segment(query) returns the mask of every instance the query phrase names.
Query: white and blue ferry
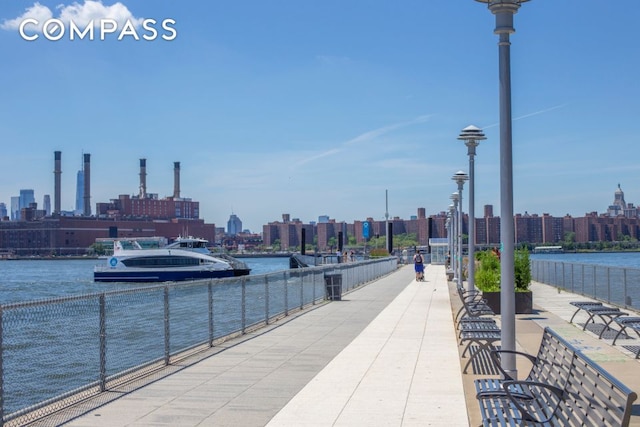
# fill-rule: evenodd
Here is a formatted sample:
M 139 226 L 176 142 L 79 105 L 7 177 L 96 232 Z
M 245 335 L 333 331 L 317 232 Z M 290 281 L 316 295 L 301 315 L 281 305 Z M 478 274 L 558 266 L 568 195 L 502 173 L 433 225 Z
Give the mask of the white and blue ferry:
M 249 274 L 249 269 L 242 263 L 232 258 L 224 258 L 212 255 L 206 246 L 207 240 L 189 237 L 179 238 L 173 243 L 161 248 L 144 249 L 135 241 L 129 241 L 131 248 L 124 248 L 122 242 L 118 240 L 114 241 L 114 254 L 106 258 L 106 265 L 96 266 L 94 270 L 94 282 L 160 282 L 193 280 L 230 277 L 245 275 Z

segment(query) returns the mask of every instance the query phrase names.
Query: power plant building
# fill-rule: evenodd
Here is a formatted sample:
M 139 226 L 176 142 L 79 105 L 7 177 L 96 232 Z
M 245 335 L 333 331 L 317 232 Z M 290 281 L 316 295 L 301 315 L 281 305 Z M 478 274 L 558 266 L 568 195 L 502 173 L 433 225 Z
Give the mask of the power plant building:
M 140 193 L 134 196 L 122 195 L 108 203 L 96 203 L 96 215 L 91 214 L 90 197 L 90 154 L 83 154 L 82 186 L 78 185 L 76 200 L 82 200 L 82 211 L 79 216 L 63 216 L 60 208 L 61 194 L 61 152 L 57 150 L 54 154 L 54 212 L 48 216 L 46 210 L 37 210 L 37 204 L 33 200 L 33 190 L 21 190 L 20 197 L 12 198 L 11 217 L 14 221 L 0 221 L 0 249 L 18 256 L 46 255 L 82 255 L 99 239 L 112 238 L 163 237 L 172 240 L 179 236 L 192 235 L 215 242 L 215 224 L 205 224 L 204 220 L 199 219 L 199 202 L 180 197 L 179 162 L 174 162 L 174 193 L 172 197 L 158 199 L 157 194 L 151 194 L 146 191 L 146 160 L 141 158 Z

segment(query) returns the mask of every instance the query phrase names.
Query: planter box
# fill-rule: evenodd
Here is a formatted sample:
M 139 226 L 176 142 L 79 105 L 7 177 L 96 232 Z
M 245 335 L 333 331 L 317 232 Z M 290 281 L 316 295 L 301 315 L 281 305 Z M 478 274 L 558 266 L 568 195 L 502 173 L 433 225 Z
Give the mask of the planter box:
M 526 292 L 515 292 L 515 314 L 531 314 L 533 311 L 532 291 Z M 487 303 L 496 314 L 501 314 L 501 309 L 500 292 L 483 292 L 483 297 L 487 302 Z

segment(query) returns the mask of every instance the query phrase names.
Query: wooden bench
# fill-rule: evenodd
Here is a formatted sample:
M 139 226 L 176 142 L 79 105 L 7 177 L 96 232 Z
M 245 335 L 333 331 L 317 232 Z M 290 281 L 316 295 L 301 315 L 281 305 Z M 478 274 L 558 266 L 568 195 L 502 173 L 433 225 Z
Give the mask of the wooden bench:
M 573 425 L 604 426 L 620 426 L 625 427 L 629 425 L 633 402 L 637 399 L 637 394 L 628 388 L 548 327 L 544 331 L 537 357 L 528 356 L 533 365 L 527 379 L 521 380 L 512 379 L 507 376 L 503 379 L 481 379 L 474 381 L 484 426 L 509 426 L 532 425 L 564 426 Z M 504 369 L 499 368 L 505 376 Z M 499 355 L 500 351 L 493 353 Z
M 636 333 L 640 339 L 640 317 L 619 317 L 613 320 L 620 326 L 620 329 L 616 335 L 613 340 L 612 345 L 614 345 L 619 336 L 624 333 L 627 337 L 628 335 L 625 329 L 630 329 L 636 332 Z M 640 345 L 636 352 L 635 358 L 640 358 Z

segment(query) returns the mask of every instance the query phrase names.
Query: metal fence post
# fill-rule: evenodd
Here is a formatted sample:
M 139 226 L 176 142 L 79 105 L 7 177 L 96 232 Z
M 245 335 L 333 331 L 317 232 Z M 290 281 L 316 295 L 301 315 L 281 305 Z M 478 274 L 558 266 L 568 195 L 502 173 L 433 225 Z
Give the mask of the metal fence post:
M 105 297 L 104 293 L 99 296 L 99 358 L 100 370 L 99 375 L 100 391 L 103 392 L 106 390 L 106 306 Z
M 165 285 L 164 290 L 164 348 L 165 346 L 164 355 L 164 363 L 168 366 L 170 362 L 170 321 L 169 298 L 169 287 Z
M 241 292 L 242 290 L 241 297 L 241 326 L 242 334 L 245 334 L 246 328 L 246 276 L 243 276 L 241 283 Z
M 268 275 L 264 275 L 265 289 L 265 324 L 268 325 L 270 320 L 269 311 L 269 290 Z
M 302 310 L 304 306 L 304 273 L 300 271 L 300 310 Z
M 284 294 L 285 312 L 285 316 L 289 316 L 288 309 L 289 309 L 288 302 L 288 290 L 287 275 L 287 271 L 283 272 L 284 288 Z
M 208 324 L 209 334 L 209 347 L 213 347 L 214 337 L 214 315 L 213 292 L 213 285 L 212 281 L 209 281 L 208 286 L 208 316 L 209 320 Z
M 625 308 L 629 308 L 627 307 L 631 304 L 628 304 L 629 300 L 628 292 L 627 287 L 627 268 L 623 269 L 623 282 L 624 296 Z
M 607 267 L 606 271 L 607 273 L 607 301 L 610 302 L 611 302 L 611 298 L 610 279 L 610 267 Z

